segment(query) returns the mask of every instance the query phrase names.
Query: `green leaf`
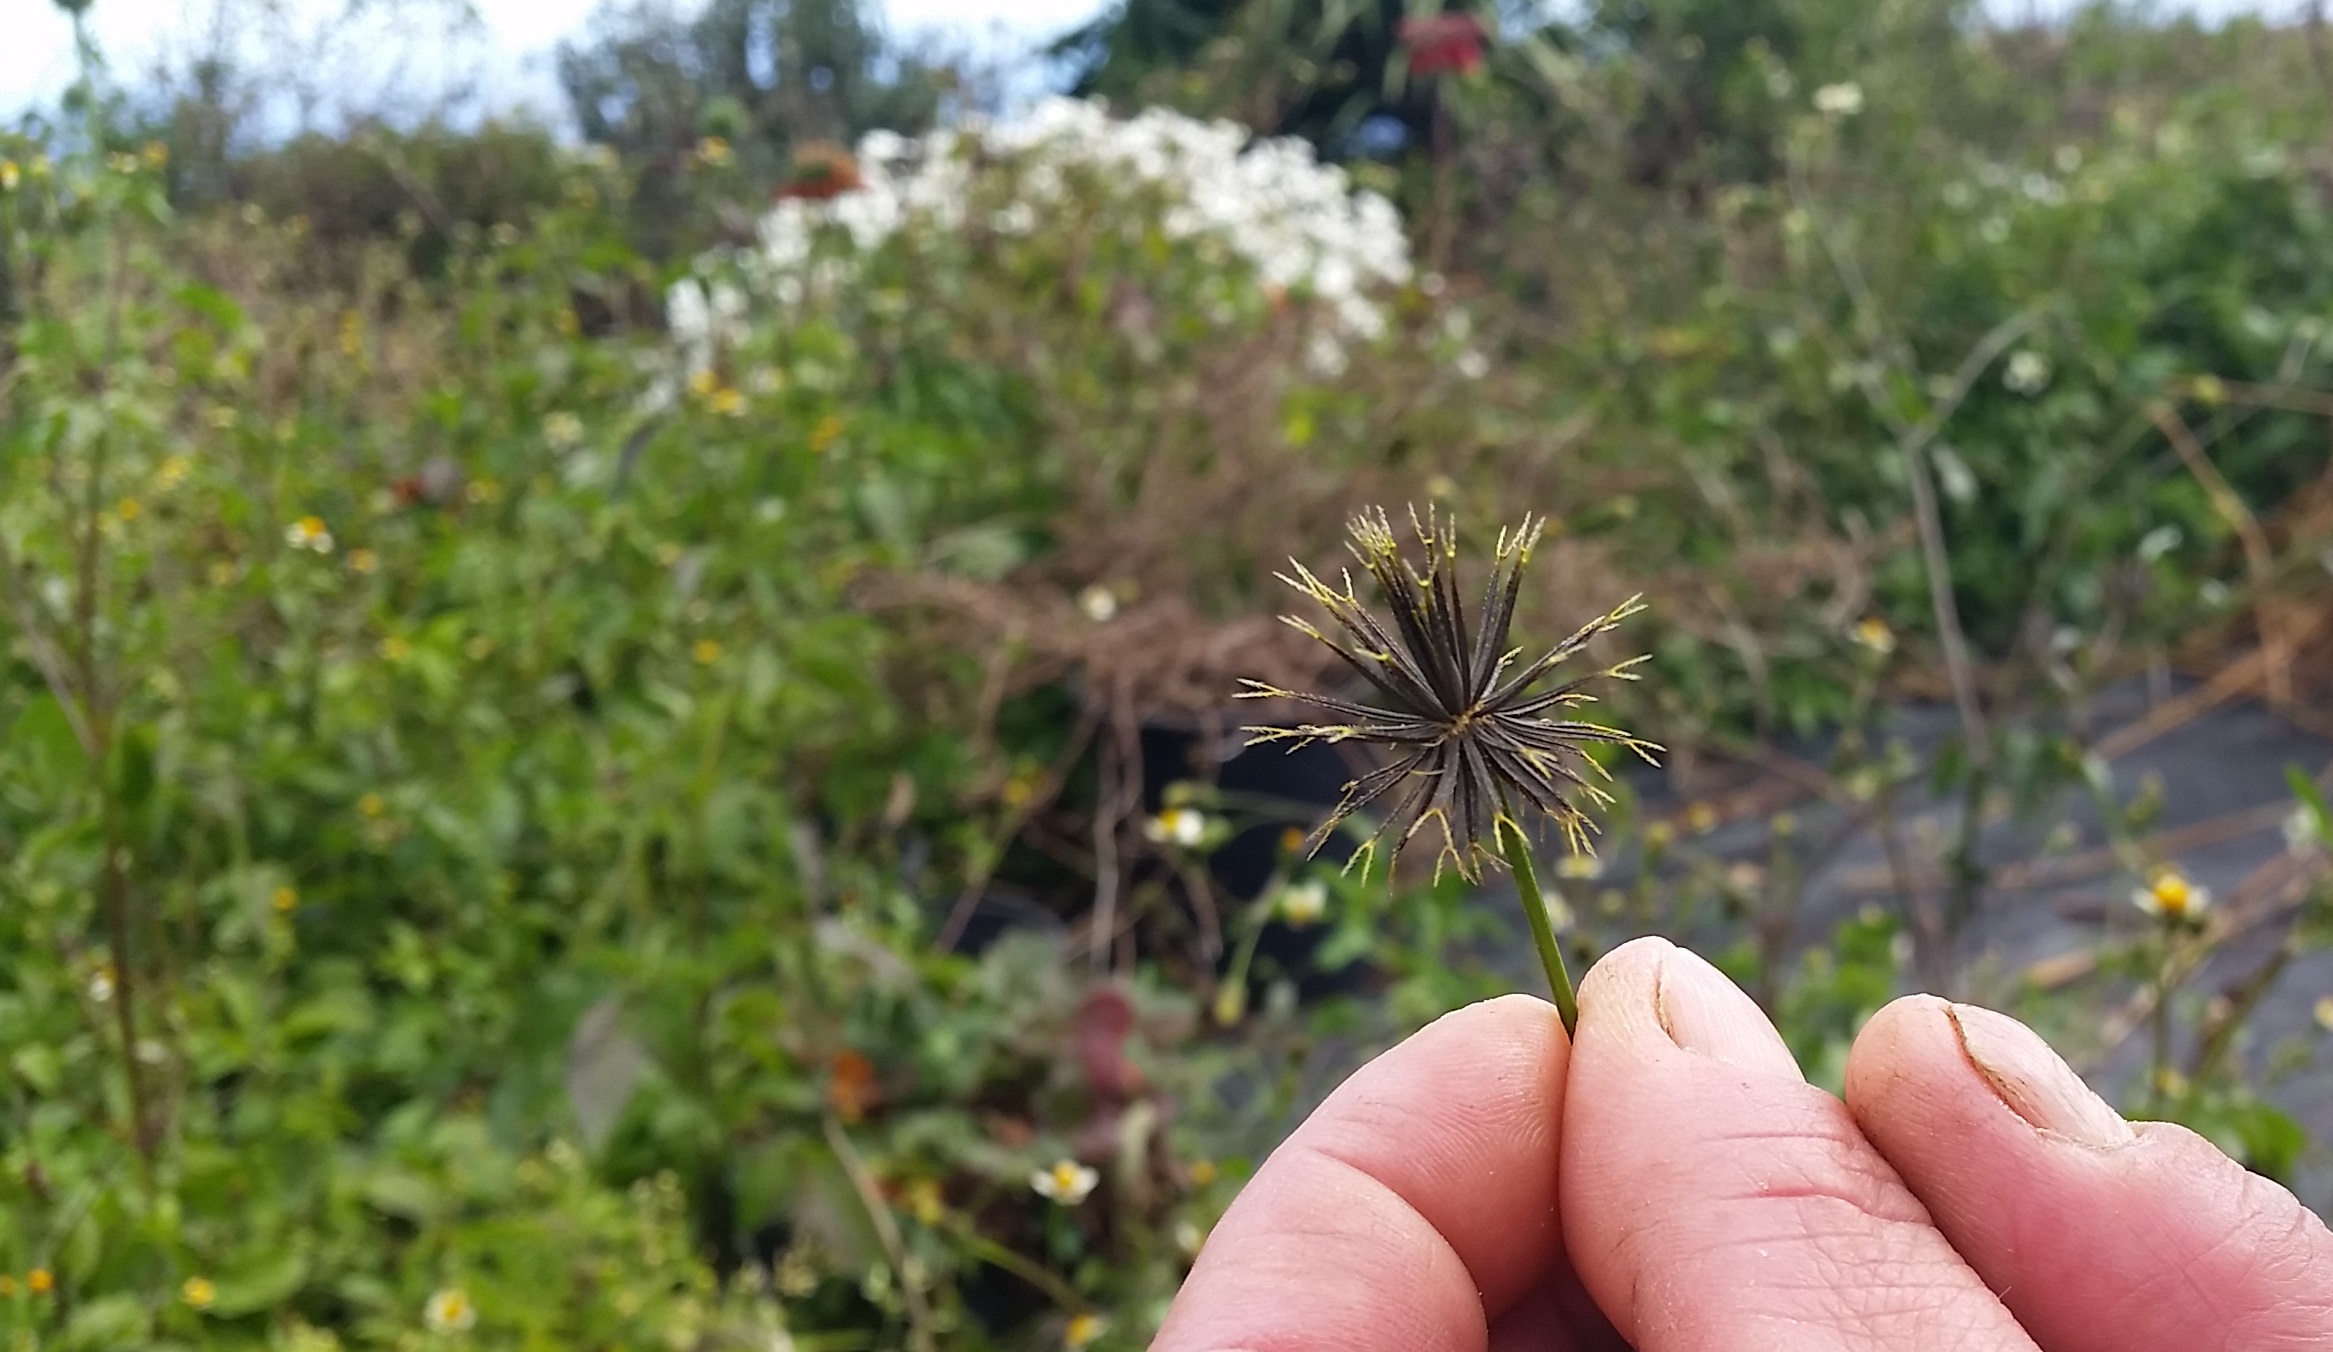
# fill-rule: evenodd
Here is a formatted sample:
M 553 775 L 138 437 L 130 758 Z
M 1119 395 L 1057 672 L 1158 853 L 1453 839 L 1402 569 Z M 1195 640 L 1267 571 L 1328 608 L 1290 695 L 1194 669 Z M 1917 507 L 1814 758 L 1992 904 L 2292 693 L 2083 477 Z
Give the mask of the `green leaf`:
M 280 1241 L 286 1246 L 217 1277 L 215 1298 L 208 1312 L 217 1316 L 232 1317 L 275 1308 L 289 1300 L 306 1281 L 309 1265 L 307 1253 L 294 1241 Z

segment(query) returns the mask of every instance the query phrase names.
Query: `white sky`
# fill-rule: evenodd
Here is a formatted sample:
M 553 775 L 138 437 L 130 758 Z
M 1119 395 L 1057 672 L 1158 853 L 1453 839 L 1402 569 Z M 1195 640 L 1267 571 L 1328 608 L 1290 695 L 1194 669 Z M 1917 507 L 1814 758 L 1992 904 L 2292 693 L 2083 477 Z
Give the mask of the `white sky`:
M 441 20 L 385 27 L 383 41 L 372 48 L 399 47 L 406 79 L 433 80 L 442 68 L 462 71 L 523 102 L 558 101 L 547 58 L 557 43 L 581 31 L 601 0 L 468 0 L 481 22 L 478 30 L 454 31 Z M 985 50 L 1002 44 L 1019 50 L 1089 19 L 1101 10 L 1106 0 L 877 0 L 893 32 L 902 36 L 937 31 L 979 39 Z M 61 92 L 76 73 L 70 23 L 51 0 L 0 0 L 0 121 Z M 147 68 L 158 53 L 189 50 L 195 36 L 206 31 L 223 0 L 96 0 L 90 11 L 92 31 L 112 67 L 125 74 Z M 281 13 L 292 30 L 313 34 L 327 18 L 347 11 L 351 0 L 224 0 L 244 13 Z
M 457 32 L 446 24 L 381 21 L 351 25 L 325 22 L 348 8 L 352 0 L 95 0 L 90 14 L 98 43 L 118 72 L 131 73 L 147 68 L 159 52 L 186 52 L 223 3 L 243 11 L 285 14 L 286 30 L 320 45 L 314 59 L 296 63 L 321 87 L 361 107 L 388 106 L 366 98 L 368 90 L 428 98 L 430 91 L 465 80 L 491 92 L 490 102 L 530 104 L 552 118 L 560 112 L 548 55 L 557 42 L 580 31 L 600 0 L 469 0 L 481 23 L 477 29 Z M 879 0 L 896 35 L 938 31 L 976 39 L 987 52 L 1017 51 L 1095 15 L 1107 0 Z M 69 24 L 50 0 L 0 0 L 0 122 L 61 92 L 74 72 Z M 2214 16 L 2251 11 L 2287 12 L 2299 0 L 2161 0 L 2161 8 Z M 2005 15 L 2064 9 L 2070 0 L 1988 0 L 1991 8 Z

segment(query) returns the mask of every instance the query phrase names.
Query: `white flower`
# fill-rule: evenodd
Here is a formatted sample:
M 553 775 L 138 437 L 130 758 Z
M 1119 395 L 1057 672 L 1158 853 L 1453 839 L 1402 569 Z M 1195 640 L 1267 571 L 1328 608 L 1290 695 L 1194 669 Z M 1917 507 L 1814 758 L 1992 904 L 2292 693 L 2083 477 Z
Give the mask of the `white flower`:
M 1166 843 L 1184 847 L 1196 846 L 1203 838 L 1208 824 L 1205 815 L 1198 810 L 1186 807 L 1169 807 L 1145 823 L 1145 836 L 1155 843 Z
M 1278 893 L 1276 904 L 1281 917 L 1289 924 L 1300 928 L 1307 927 L 1316 922 L 1325 914 L 1329 898 L 1326 883 L 1316 878 L 1287 884 Z
M 319 554 L 329 554 L 335 546 L 334 538 L 324 522 L 318 517 L 312 515 L 301 518 L 287 526 L 285 533 L 286 542 L 293 547 L 310 550 Z
M 1859 84 L 1852 82 L 1842 82 L 1821 86 L 1816 90 L 1813 99 L 1815 108 L 1824 114 L 1841 117 L 1853 116 L 1863 110 L 1864 96 Z
M 114 993 L 114 983 L 111 967 L 99 967 L 88 978 L 86 989 L 89 999 L 93 1002 L 102 1004 L 110 1001 Z
M 2282 827 L 2288 851 L 2296 856 L 2306 856 L 2322 845 L 2320 826 L 2314 811 L 2304 804 L 2296 809 L 2283 820 Z
M 762 217 L 757 247 L 736 257 L 751 288 L 787 309 L 849 282 L 861 256 L 904 234 L 939 244 L 962 229 L 975 202 L 995 233 L 1023 237 L 1049 228 L 1137 237 L 1154 229 L 1173 241 L 1226 250 L 1272 292 L 1315 304 L 1328 323 L 1307 354 L 1316 372 L 1341 372 L 1344 343 L 1377 339 L 1388 325 L 1372 291 L 1409 282 L 1413 268 L 1399 213 L 1387 198 L 1354 188 L 1342 168 L 1317 162 L 1310 144 L 1295 138 L 1255 138 L 1246 127 L 1153 108 L 1119 120 L 1099 102 L 1050 97 L 1011 122 L 970 121 L 916 138 L 872 132 L 857 147 L 860 188 L 826 200 L 788 198 Z M 677 284 L 667 298 L 668 325 L 691 370 L 702 369 L 737 336 L 746 310 L 734 286 L 691 279 Z M 1101 199 L 1070 201 L 1074 189 Z
M 1064 1157 L 1049 1168 L 1033 1171 L 1030 1177 L 1030 1185 L 1035 1192 L 1061 1205 L 1073 1207 L 1083 1202 L 1099 1183 L 1099 1173 L 1095 1169 Z
M 1490 369 L 1489 359 L 1478 350 L 1470 348 L 1459 354 L 1454 364 L 1457 374 L 1468 380 L 1480 380 L 1488 374 Z
M 575 445 L 582 437 L 584 429 L 581 420 L 575 414 L 565 411 L 554 411 L 543 420 L 543 433 L 546 441 L 554 447 L 564 448 Z
M 1557 861 L 1555 872 L 1558 877 L 1569 880 L 1594 880 L 1602 875 L 1602 863 L 1595 855 L 1577 852 L 1568 852 Z
M 431 1332 L 442 1333 L 465 1332 L 475 1325 L 478 1317 L 476 1308 L 465 1292 L 458 1288 L 441 1288 L 431 1294 L 424 1306 L 424 1322 Z
M 1096 624 L 1105 624 L 1117 615 L 1119 604 L 1116 594 L 1108 587 L 1098 583 L 1087 587 L 1080 593 L 1077 602 L 1080 611 L 1090 621 Z
M 2028 395 L 2036 393 L 2047 385 L 2051 372 L 2048 361 L 2039 354 L 2028 350 L 2019 350 L 2010 357 L 2003 376 L 2003 384 L 2012 392 Z
M 2151 916 L 2171 922 L 2195 920 L 2210 906 L 2212 898 L 2210 890 L 2193 883 L 2175 869 L 2165 868 L 2156 872 L 2147 886 L 2134 890 L 2131 899 L 2134 905 Z

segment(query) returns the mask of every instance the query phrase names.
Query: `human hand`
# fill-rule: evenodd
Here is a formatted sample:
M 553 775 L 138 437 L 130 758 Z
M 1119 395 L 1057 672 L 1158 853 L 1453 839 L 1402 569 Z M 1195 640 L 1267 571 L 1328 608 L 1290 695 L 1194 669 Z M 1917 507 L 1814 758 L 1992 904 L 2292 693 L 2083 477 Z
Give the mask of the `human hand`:
M 1704 960 L 1655 938 L 1610 953 L 1582 983 L 1576 1046 L 1544 1003 L 1517 995 L 1448 1015 L 1355 1073 L 1256 1173 L 1207 1241 L 1152 1352 L 1507 1352 L 1718 1352 L 2114 1352 L 2333 1348 L 2333 1235 L 2284 1188 L 2243 1170 L 2193 1133 L 2171 1124 L 2126 1124 L 2033 1034 L 2008 1017 L 1919 995 L 1892 1003 L 1864 1029 L 1851 1052 L 1844 1103 L 1809 1085 L 1762 1011 Z

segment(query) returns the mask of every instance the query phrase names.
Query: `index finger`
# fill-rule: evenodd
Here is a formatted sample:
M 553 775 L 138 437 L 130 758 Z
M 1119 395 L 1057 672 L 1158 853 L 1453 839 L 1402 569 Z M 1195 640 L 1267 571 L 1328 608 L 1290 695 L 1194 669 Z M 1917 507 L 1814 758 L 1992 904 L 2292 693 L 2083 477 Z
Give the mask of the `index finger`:
M 1552 1005 L 1511 995 L 1451 1013 L 1369 1063 L 1335 1092 L 1263 1165 L 1212 1232 L 1169 1314 L 1152 1352 L 1200 1352 L 1232 1348 L 1377 1352 L 1481 1352 L 1491 1323 L 1552 1267 L 1561 1247 L 1556 1212 L 1556 1139 L 1569 1048 Z

